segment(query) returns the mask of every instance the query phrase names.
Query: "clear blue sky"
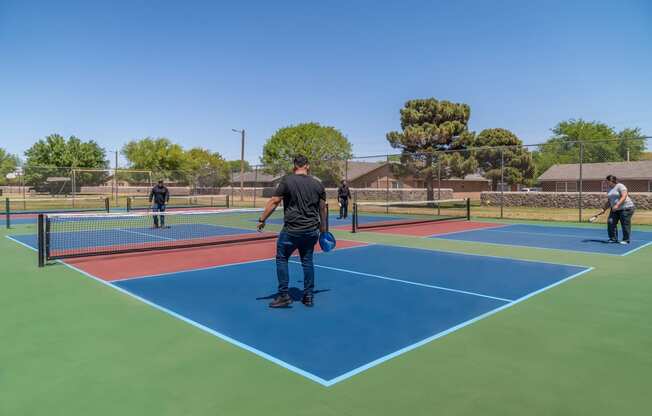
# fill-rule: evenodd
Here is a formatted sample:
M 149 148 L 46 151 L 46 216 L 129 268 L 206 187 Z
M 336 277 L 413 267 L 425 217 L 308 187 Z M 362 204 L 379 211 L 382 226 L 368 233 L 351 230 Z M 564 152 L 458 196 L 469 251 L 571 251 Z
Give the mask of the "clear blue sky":
M 470 126 L 475 131 L 491 127 L 507 127 L 529 144 L 545 140 L 556 123 L 572 117 L 603 121 L 617 128 L 637 126 L 652 135 L 652 3 L 648 1 L 405 1 L 204 1 L 28 1 L 0 0 L 0 146 L 20 155 L 35 140 L 54 132 L 96 140 L 109 151 L 121 147 L 127 140 L 149 136 L 166 136 L 186 147 L 203 146 L 232 159 L 239 159 L 239 139 L 231 128 L 246 128 L 248 133 L 247 159 L 256 162 L 266 139 L 279 127 L 312 120 L 339 128 L 353 144 L 355 154 L 375 154 L 391 151 L 384 137 L 388 131 L 399 128 L 399 108 L 410 98 L 433 97 L 468 103 L 472 110 Z

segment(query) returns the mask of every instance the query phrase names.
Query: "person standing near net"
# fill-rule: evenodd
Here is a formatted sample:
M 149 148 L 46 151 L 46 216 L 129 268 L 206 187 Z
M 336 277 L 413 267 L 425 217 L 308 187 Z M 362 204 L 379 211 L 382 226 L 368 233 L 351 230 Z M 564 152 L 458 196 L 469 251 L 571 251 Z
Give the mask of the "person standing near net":
M 347 218 L 348 216 L 348 208 L 349 200 L 351 197 L 351 193 L 346 180 L 342 180 L 337 192 L 338 192 L 338 201 L 340 208 L 339 216 L 338 219 Z
M 269 199 L 259 220 L 258 230 L 262 232 L 268 218 L 283 201 L 284 208 L 284 224 L 277 240 L 276 264 L 278 283 L 278 294 L 269 305 L 272 308 L 286 307 L 292 303 L 292 299 L 289 293 L 289 274 L 288 261 L 295 250 L 299 251 L 304 277 L 304 292 L 301 303 L 309 307 L 313 307 L 314 273 L 313 254 L 315 245 L 319 238 L 320 232 L 326 232 L 326 194 L 325 189 L 321 182 L 309 175 L 310 166 L 307 158 L 303 156 L 296 156 L 293 161 L 294 166 L 293 173 L 283 177 L 274 192 L 274 196 Z
M 153 217 L 154 224 L 154 228 L 165 228 L 165 216 L 161 214 L 157 215 L 156 216 L 156 212 L 161 213 L 165 212 L 166 206 L 169 200 L 170 195 L 168 188 L 164 184 L 162 180 L 159 180 L 157 184 L 151 190 L 149 196 L 149 201 L 151 205 L 152 211 L 155 213 Z
M 606 179 L 609 189 L 607 193 L 607 200 L 604 205 L 602 211 L 591 218 L 590 221 L 594 222 L 598 216 L 604 214 L 610 207 L 610 212 L 607 224 L 607 229 L 610 242 L 618 243 L 618 231 L 617 226 L 619 221 L 622 229 L 622 237 L 621 244 L 629 244 L 631 236 L 631 220 L 635 210 L 635 206 L 632 200 L 628 195 L 628 191 L 624 184 L 618 182 L 618 179 L 613 175 L 608 175 Z

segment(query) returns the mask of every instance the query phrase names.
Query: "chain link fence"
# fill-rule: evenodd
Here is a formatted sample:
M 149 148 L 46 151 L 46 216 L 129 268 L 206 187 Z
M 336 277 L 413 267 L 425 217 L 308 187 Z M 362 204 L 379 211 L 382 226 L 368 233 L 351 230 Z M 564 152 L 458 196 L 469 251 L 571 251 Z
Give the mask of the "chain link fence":
M 324 183 L 332 207 L 337 205 L 337 187 L 343 179 L 347 181 L 355 200 L 362 202 L 422 201 L 458 198 L 471 198 L 473 217 L 584 222 L 604 205 L 608 188 L 605 177 L 610 174 L 615 175 L 627 187 L 637 209 L 632 222 L 639 224 L 652 224 L 652 141 L 649 136 L 641 139 L 574 142 L 553 140 L 537 145 L 468 148 L 426 153 L 410 153 L 354 157 L 344 160 L 311 160 L 311 173 Z M 240 167 L 187 171 L 156 171 L 121 169 L 90 169 L 26 166 L 3 179 L 0 189 L 5 197 L 16 199 L 39 198 L 81 198 L 91 196 L 111 197 L 112 207 L 124 207 L 127 197 L 146 196 L 157 180 L 163 180 L 173 196 L 228 196 L 232 207 L 261 207 L 284 175 L 292 170 L 291 161 L 287 160 L 272 166 L 260 165 L 246 166 L 242 173 Z

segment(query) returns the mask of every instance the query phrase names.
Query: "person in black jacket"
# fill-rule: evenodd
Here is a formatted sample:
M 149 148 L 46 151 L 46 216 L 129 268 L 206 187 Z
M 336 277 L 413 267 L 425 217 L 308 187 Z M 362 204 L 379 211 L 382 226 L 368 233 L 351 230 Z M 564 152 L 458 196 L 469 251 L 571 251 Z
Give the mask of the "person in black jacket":
M 338 188 L 338 202 L 340 206 L 340 213 L 338 219 L 347 218 L 348 214 L 348 204 L 351 197 L 351 193 L 346 180 L 341 180 L 341 184 Z
M 151 190 L 149 196 L 149 200 L 153 212 L 165 212 L 166 206 L 169 200 L 169 190 L 164 184 L 162 180 L 159 180 L 157 184 Z M 160 221 L 160 228 L 165 228 L 165 215 L 153 215 L 154 224 L 154 228 L 159 228 L 159 219 Z
M 294 160 L 294 173 L 283 177 L 276 189 L 274 195 L 267 203 L 259 221 L 258 230 L 262 231 L 268 218 L 283 201 L 284 209 L 284 224 L 277 241 L 277 248 L 276 261 L 278 284 L 278 294 L 269 306 L 273 308 L 287 307 L 293 301 L 289 293 L 289 277 L 288 262 L 295 250 L 299 250 L 304 276 L 304 291 L 301 303 L 309 307 L 313 307 L 314 273 L 313 252 L 321 231 L 326 231 L 326 194 L 325 189 L 321 182 L 309 175 L 309 168 L 308 159 L 303 156 L 296 156 Z

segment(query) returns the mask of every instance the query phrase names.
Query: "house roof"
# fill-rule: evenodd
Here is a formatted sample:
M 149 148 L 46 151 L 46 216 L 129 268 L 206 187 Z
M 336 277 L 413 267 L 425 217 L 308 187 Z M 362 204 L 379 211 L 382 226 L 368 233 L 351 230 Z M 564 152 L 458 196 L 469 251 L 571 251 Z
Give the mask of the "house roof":
M 346 175 L 349 181 L 355 180 L 369 173 L 374 171 L 387 165 L 387 162 L 369 162 L 347 161 L 346 166 L 342 166 L 343 176 L 346 169 Z
M 244 182 L 266 182 L 270 183 L 275 181 L 279 179 L 282 175 L 270 175 L 263 172 L 258 171 L 257 174 L 254 170 L 249 172 L 244 172 L 243 179 Z M 233 175 L 232 182 L 240 182 L 240 172 Z
M 611 174 L 620 179 L 652 179 L 652 160 L 647 161 L 619 162 L 593 163 L 584 163 L 582 166 L 582 176 L 583 180 L 603 180 L 607 175 Z M 579 180 L 580 164 L 558 164 L 552 166 L 538 177 L 540 181 L 569 180 Z

